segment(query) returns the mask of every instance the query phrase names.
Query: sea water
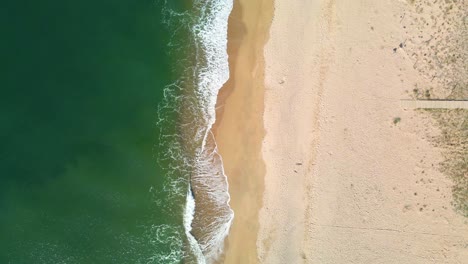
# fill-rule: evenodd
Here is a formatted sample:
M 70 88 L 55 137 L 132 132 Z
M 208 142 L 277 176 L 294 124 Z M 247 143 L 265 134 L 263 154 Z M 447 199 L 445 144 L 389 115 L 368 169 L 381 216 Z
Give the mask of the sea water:
M 219 256 L 233 217 L 229 204 L 228 185 L 210 128 L 215 121 L 215 104 L 218 91 L 229 76 L 226 51 L 227 19 L 232 7 L 232 0 L 178 0 L 30 1 L 6 0 L 0 9 L 0 20 L 2 25 L 0 89 L 0 263 L 210 263 Z
M 179 80 L 165 88 L 165 100 L 159 111 L 178 117 L 175 119 L 161 114 L 159 124 L 161 128 L 161 149 L 168 149 L 158 158 L 171 164 L 169 167 L 174 169 L 169 173 L 180 176 L 187 182 L 169 181 L 178 185 L 170 185 L 174 191 L 170 193 L 181 193 L 184 189 L 188 195 L 186 206 L 194 208 L 185 212 L 186 234 L 190 245 L 189 249 L 196 258 L 198 263 L 209 263 L 218 258 L 222 251 L 224 239 L 227 235 L 234 215 L 229 205 L 228 183 L 224 172 L 222 158 L 218 153 L 216 144 L 211 129 L 215 121 L 215 108 L 218 91 L 229 77 L 229 70 L 227 54 L 227 21 L 232 8 L 232 0 L 193 0 L 190 12 L 175 12 L 170 9 L 166 10 L 166 23 L 177 34 L 185 34 L 190 37 L 184 42 L 171 41 L 172 47 L 183 55 Z M 179 130 L 176 134 L 169 129 L 177 126 Z

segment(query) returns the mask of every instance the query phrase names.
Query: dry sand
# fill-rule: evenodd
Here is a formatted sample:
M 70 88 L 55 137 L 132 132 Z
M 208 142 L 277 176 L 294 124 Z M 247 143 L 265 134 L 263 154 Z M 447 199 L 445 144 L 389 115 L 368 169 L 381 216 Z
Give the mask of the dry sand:
M 412 24 L 407 21 L 413 8 L 407 0 L 276 0 L 273 22 L 267 36 L 272 10 L 271 0 L 236 0 L 235 10 L 230 20 L 229 43 L 231 78 L 220 94 L 215 134 L 229 180 L 232 206 L 235 212 L 235 219 L 228 239 L 224 263 L 453 263 L 468 263 L 468 221 L 452 209 L 451 179 L 439 172 L 438 164 L 443 160 L 442 150 L 431 145 L 431 139 L 440 133 L 434 121 L 427 115 L 400 107 L 400 99 L 409 99 L 415 85 L 423 86 L 431 83 L 431 77 L 424 73 L 401 43 L 416 33 L 410 31 Z M 431 36 L 432 27 L 413 30 Z
M 407 1 L 361 0 L 354 1 L 324 0 L 295 0 L 285 1 L 277 0 L 269 41 L 266 47 L 266 82 L 264 122 L 266 131 L 262 151 L 266 167 L 264 203 L 260 213 L 260 226 L 258 244 L 261 263 L 468 263 L 468 226 L 465 219 L 451 210 L 451 181 L 437 170 L 437 165 L 442 159 L 440 151 L 432 146 L 427 137 L 439 133 L 430 120 L 412 110 L 404 111 L 400 106 L 400 99 L 405 99 L 415 83 L 427 82 L 426 77 L 413 67 L 414 63 L 398 45 L 404 41 L 405 30 L 401 25 L 402 16 L 409 9 Z

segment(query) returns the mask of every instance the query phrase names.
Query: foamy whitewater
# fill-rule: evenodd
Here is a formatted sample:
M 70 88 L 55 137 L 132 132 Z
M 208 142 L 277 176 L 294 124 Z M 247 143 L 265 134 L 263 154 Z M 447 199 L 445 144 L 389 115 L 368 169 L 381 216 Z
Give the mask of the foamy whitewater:
M 187 195 L 187 200 L 184 213 L 184 223 L 185 233 L 190 244 L 197 263 L 202 264 L 206 263 L 203 253 L 200 248 L 197 241 L 196 240 L 191 233 L 190 233 L 192 229 L 191 225 L 194 217 L 195 209 L 195 201 L 193 197 L 193 194 L 190 189 Z
M 161 130 L 160 136 L 165 152 L 159 154 L 159 160 L 171 167 L 165 187 L 177 200 L 182 195 L 186 195 L 183 223 L 186 237 L 185 242 L 189 244 L 190 253 L 183 252 L 185 262 L 211 263 L 219 257 L 223 250 L 224 240 L 228 234 L 234 215 L 229 205 L 230 198 L 227 179 L 211 128 L 215 122 L 216 113 L 215 108 L 219 91 L 229 77 L 229 70 L 227 48 L 227 34 L 228 18 L 233 6 L 233 0 L 194 0 L 194 12 L 178 13 L 169 9 L 165 10 L 167 17 L 167 23 L 174 31 L 174 35 L 187 29 L 191 37 L 188 43 L 178 43 L 174 41 L 168 44 L 175 50 L 189 48 L 193 57 L 181 61 L 186 67 L 180 80 L 165 89 L 165 103 L 159 107 L 160 114 L 158 124 Z M 173 263 L 165 259 L 166 263 Z M 169 129 L 174 126 L 178 129 Z

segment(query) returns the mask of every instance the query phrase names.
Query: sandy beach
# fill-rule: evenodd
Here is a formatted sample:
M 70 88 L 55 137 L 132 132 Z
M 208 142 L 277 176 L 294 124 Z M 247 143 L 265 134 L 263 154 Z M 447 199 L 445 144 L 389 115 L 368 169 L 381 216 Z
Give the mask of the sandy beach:
M 255 1 L 241 0 L 234 2 L 234 8 L 229 20 L 228 37 L 228 47 L 230 70 L 230 79 L 221 90 L 218 97 L 217 112 L 217 121 L 213 129 L 220 153 L 223 158 L 225 172 L 228 177 L 231 200 L 230 204 L 235 213 L 233 224 L 228 238 L 226 242 L 226 253 L 221 263 L 256 263 L 258 258 L 256 244 L 259 225 L 258 214 L 262 204 L 262 197 L 265 171 L 261 154 L 262 139 L 265 133 L 263 127 L 264 95 L 264 77 L 263 48 L 267 39 L 273 11 L 273 5 L 271 0 L 261 0 Z
M 230 21 L 229 46 L 231 78 L 220 94 L 215 135 L 229 180 L 232 206 L 235 213 L 235 219 L 226 243 L 225 263 L 465 263 L 468 258 L 468 219 L 454 209 L 452 193 L 453 180 L 441 172 L 439 164 L 445 160 L 443 145 L 435 146 L 433 142 L 443 131 L 428 114 L 401 107 L 400 100 L 412 98 L 415 87 L 432 87 L 431 92 L 443 91 L 443 77 L 432 77 L 418 58 L 421 44 L 437 35 L 437 30 L 453 16 L 434 17 L 423 29 L 416 26 L 421 17 L 431 17 L 438 3 L 422 7 L 414 5 L 414 1 L 362 0 L 355 1 L 335 0 L 280 0 L 272 1 L 241 1 L 236 2 Z M 449 12 L 457 12 L 460 3 L 450 10 L 445 2 L 439 5 Z

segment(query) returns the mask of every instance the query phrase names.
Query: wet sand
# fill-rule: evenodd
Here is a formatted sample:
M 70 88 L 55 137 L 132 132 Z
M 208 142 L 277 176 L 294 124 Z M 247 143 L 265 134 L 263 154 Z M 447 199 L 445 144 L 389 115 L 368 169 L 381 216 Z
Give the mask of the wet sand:
M 229 236 L 226 241 L 226 250 L 223 263 L 257 263 L 257 253 L 256 244 L 259 225 L 258 214 L 262 204 L 262 195 L 264 188 L 264 167 L 261 155 L 261 146 L 264 135 L 263 123 L 264 95 L 264 75 L 263 48 L 268 36 L 268 31 L 273 11 L 273 5 L 271 0 L 252 1 L 248 0 L 236 0 L 229 22 L 228 37 L 228 49 L 230 68 L 230 79 L 219 93 L 217 109 L 217 121 L 213 129 L 220 153 L 223 158 L 225 171 L 229 182 L 229 190 L 231 197 L 231 206 L 235 212 L 235 216 Z

